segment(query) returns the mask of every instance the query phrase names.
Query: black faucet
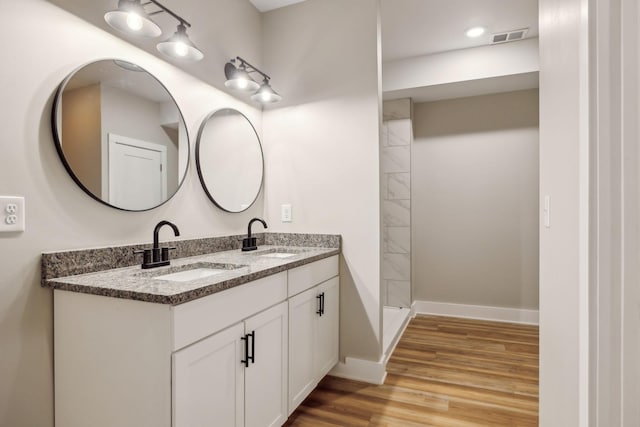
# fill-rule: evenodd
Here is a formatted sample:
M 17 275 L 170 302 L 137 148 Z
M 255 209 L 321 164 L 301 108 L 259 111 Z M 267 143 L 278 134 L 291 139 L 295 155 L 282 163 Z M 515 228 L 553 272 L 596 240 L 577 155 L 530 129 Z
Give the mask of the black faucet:
M 169 221 L 163 220 L 158 223 L 154 228 L 153 241 L 153 247 L 150 249 L 137 250 L 133 253 L 143 253 L 143 259 L 142 268 L 146 269 L 169 265 L 170 264 L 169 255 L 169 250 L 173 250 L 177 247 L 164 247 L 160 248 L 159 243 L 159 232 L 162 227 L 166 225 L 170 226 L 173 230 L 175 236 L 181 236 L 177 226 Z
M 252 237 L 252 233 L 251 229 L 253 223 L 257 221 L 261 222 L 264 228 L 268 228 L 266 222 L 259 218 L 254 218 L 249 221 L 248 228 L 248 233 L 247 238 L 243 239 L 242 246 L 242 251 L 251 251 L 257 249 L 257 241 L 256 237 Z

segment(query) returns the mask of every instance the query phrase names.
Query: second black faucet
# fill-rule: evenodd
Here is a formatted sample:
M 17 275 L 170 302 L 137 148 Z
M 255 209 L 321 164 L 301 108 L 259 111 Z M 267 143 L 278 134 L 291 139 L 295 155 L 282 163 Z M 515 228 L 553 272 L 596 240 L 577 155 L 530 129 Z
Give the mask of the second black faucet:
M 247 238 L 243 239 L 242 246 L 242 251 L 252 251 L 257 249 L 257 241 L 256 237 L 252 237 L 252 224 L 257 221 L 261 222 L 264 228 L 268 228 L 267 223 L 263 220 L 259 218 L 254 218 L 249 221 L 248 228 Z

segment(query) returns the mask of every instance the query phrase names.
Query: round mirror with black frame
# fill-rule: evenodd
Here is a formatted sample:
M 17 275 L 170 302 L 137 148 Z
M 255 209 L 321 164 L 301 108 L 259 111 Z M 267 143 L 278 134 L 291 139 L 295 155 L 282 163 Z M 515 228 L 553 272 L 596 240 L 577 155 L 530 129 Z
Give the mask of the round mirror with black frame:
M 141 67 L 128 61 L 113 59 L 106 59 L 84 65 L 72 72 L 60 85 L 55 96 L 52 113 L 52 128 L 57 151 L 66 169 L 75 182 L 89 195 L 96 200 L 109 206 L 126 211 L 145 211 L 162 205 L 177 192 L 185 178 L 189 162 L 189 139 L 183 116 L 174 99 L 167 89 L 158 79 Z
M 262 187 L 263 180 L 264 164 L 262 147 L 257 133 L 249 119 L 242 113 L 234 109 L 222 109 L 210 113 L 204 120 L 199 130 L 196 146 L 196 161 L 197 171 L 204 190 L 211 201 L 221 209 L 227 212 L 236 213 L 247 210 L 257 199 Z

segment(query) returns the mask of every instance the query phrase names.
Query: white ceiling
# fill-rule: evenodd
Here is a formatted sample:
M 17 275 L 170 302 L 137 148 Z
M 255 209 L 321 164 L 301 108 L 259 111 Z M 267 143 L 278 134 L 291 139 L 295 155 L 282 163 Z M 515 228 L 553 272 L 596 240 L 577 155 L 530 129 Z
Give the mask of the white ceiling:
M 491 33 L 530 27 L 527 37 L 537 37 L 538 0 L 381 0 L 382 40 L 383 61 L 411 57 L 476 46 L 489 43 Z M 260 13 L 301 2 L 306 0 L 166 0 L 172 8 L 188 19 L 194 26 L 188 31 L 194 43 L 206 52 L 205 59 L 199 63 L 188 64 L 167 60 L 218 88 L 224 90 L 224 76 L 221 65 L 240 52 L 260 65 L 261 47 L 250 41 L 260 37 Z M 48 0 L 97 26 L 161 58 L 155 48 L 156 40 L 143 40 L 121 35 L 106 25 L 103 17 L 105 12 L 115 7 L 117 0 Z M 175 27 L 175 20 L 164 13 L 153 17 L 169 35 Z M 477 39 L 470 39 L 465 36 L 464 31 L 477 24 L 488 28 L 487 34 Z M 234 27 L 232 16 L 250 17 L 243 31 L 229 37 L 230 29 Z M 229 2 L 233 7 L 227 6 L 222 14 L 218 8 L 223 1 Z M 332 3 L 336 8 L 340 3 Z
M 307 0 L 249 0 L 260 12 L 265 12 L 287 6 L 293 4 L 302 2 Z
M 491 34 L 529 27 L 527 38 L 538 36 L 538 0 L 382 0 L 381 14 L 382 26 L 382 55 L 384 61 L 430 54 L 439 52 L 490 44 Z M 466 38 L 465 31 L 474 26 L 482 26 L 488 29 L 484 35 L 474 39 Z

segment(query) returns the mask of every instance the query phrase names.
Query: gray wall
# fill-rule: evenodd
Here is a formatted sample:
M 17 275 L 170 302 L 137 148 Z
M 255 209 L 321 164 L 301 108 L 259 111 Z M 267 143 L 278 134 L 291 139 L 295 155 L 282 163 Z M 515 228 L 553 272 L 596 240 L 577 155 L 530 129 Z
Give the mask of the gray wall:
M 412 203 L 413 296 L 415 300 L 515 308 L 538 309 L 538 187 L 539 173 L 538 90 L 528 90 L 507 93 L 416 104 L 414 108 L 414 144 L 413 148 Z
M 265 193 L 267 221 L 271 230 L 287 232 L 318 232 L 339 233 L 343 235 L 343 255 L 341 265 L 341 300 L 340 345 L 341 355 L 378 361 L 381 354 L 380 260 L 379 130 L 380 124 L 377 41 L 378 0 L 309 0 L 304 2 L 266 13 L 263 24 L 265 67 L 273 77 L 274 89 L 283 95 L 283 101 L 265 110 L 263 118 L 263 136 L 266 158 Z M 280 205 L 284 203 L 292 203 L 293 223 L 280 222 Z M 358 72 L 344 72 L 345 66 Z
M 43 0 L 22 0 L 18 2 L 0 2 L 5 25 L 0 29 L 0 36 L 16 41 L 6 45 L 5 53 L 14 65 L 0 68 L 0 90 L 4 102 L 0 119 L 2 154 L 0 158 L 0 194 L 26 197 L 26 232 L 0 235 L 0 325 L 0 427 L 53 427 L 52 291 L 40 287 L 40 260 L 42 252 L 47 251 L 123 244 L 150 243 L 154 224 L 163 219 L 171 220 L 179 226 L 183 239 L 245 232 L 249 218 L 263 215 L 263 197 L 245 213 L 232 215 L 220 211 L 206 198 L 193 167 L 180 190 L 173 199 L 160 207 L 146 212 L 123 212 L 103 205 L 90 198 L 69 177 L 57 155 L 51 134 L 50 118 L 53 95 L 60 82 L 77 67 L 93 60 L 115 57 L 136 62 L 159 78 L 174 95 L 184 114 L 188 131 L 194 143 L 200 121 L 211 110 L 227 107 L 241 110 L 261 130 L 261 111 L 237 100 L 170 65 L 98 29 Z M 242 20 L 234 20 L 227 25 L 234 30 L 243 26 Z M 260 38 L 251 39 L 251 45 L 260 45 Z M 168 239 L 170 232 L 163 232 L 161 239 Z

